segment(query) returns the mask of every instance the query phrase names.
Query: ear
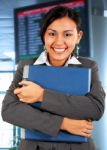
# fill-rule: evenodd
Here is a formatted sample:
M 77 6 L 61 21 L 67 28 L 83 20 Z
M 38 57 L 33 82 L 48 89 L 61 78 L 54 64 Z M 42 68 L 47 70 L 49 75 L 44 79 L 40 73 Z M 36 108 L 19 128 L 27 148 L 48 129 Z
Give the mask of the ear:
M 76 36 L 78 36 L 77 39 L 77 44 L 79 44 L 81 39 L 82 39 L 83 33 L 83 31 L 79 31 L 78 35 Z

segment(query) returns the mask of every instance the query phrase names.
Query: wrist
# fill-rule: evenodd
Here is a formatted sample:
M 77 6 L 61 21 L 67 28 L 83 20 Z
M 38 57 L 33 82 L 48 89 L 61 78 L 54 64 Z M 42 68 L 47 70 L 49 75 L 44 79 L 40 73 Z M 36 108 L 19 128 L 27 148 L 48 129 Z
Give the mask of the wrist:
M 39 102 L 42 102 L 43 100 L 44 90 L 45 89 L 41 88 L 41 95 L 39 99 Z
M 64 117 L 63 121 L 61 125 L 61 130 L 63 130 L 67 131 L 67 122 L 68 118 Z

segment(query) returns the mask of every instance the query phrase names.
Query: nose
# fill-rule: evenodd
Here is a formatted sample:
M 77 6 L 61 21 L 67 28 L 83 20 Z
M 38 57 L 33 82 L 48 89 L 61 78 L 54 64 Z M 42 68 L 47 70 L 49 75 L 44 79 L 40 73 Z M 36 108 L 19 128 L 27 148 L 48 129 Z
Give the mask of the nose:
M 62 35 L 57 35 L 55 41 L 56 46 L 57 45 L 61 45 L 64 44 L 64 39 Z

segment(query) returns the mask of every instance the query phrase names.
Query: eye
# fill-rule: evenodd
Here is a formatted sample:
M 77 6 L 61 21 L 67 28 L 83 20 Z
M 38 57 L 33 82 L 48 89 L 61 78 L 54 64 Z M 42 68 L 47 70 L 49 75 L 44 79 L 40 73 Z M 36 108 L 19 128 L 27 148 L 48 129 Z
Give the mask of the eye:
M 66 38 L 67 37 L 71 37 L 73 35 L 70 33 L 65 33 Z
M 48 35 L 51 36 L 55 36 L 55 33 L 53 32 L 49 32 Z

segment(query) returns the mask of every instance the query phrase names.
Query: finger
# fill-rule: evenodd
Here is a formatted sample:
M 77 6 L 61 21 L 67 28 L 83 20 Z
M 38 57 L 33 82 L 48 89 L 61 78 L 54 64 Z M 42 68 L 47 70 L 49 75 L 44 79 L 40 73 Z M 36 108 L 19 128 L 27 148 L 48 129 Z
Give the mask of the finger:
M 87 129 L 86 128 L 85 133 L 90 134 L 92 133 L 92 130 Z
M 19 85 L 27 85 L 25 86 L 32 84 L 34 82 L 23 80 L 20 82 L 19 81 Z
M 19 101 L 26 103 L 31 103 L 28 98 L 26 98 L 22 96 L 17 96 L 19 97 Z
M 14 94 L 17 94 L 22 92 L 22 88 L 17 88 L 14 90 Z
M 93 130 L 93 127 L 87 127 L 87 130 Z
M 21 91 L 21 93 L 17 94 L 18 97 L 24 99 L 28 99 L 28 96 L 24 95 Z
M 81 135 L 86 137 L 90 137 L 92 134 L 92 130 L 89 130 L 85 129 L 82 133 Z
M 83 133 L 82 136 L 87 137 L 87 138 L 91 136 L 93 134 Z
M 93 125 L 93 123 L 89 121 L 86 123 L 89 125 Z
M 90 130 L 93 130 L 93 124 L 89 125 L 88 123 L 86 127 L 86 128 Z
M 25 102 L 25 98 L 20 94 L 17 94 L 18 97 L 20 101 Z
M 24 98 L 22 94 L 17 94 L 17 95 L 19 99 L 23 99 Z
M 25 100 L 20 98 L 19 100 L 22 102 L 27 102 Z

